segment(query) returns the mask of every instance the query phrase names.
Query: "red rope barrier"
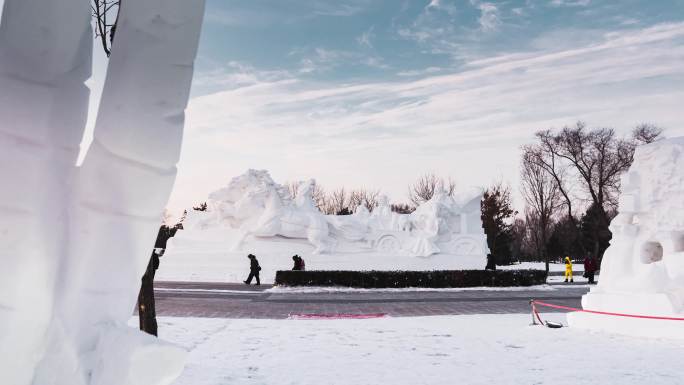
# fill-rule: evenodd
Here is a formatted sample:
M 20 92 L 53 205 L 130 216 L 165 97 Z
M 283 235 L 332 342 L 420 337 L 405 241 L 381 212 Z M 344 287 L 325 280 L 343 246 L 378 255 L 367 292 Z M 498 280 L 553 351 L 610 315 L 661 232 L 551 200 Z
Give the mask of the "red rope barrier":
M 566 306 L 558 305 L 551 304 L 535 300 L 532 300 L 533 310 L 536 314 L 536 305 L 559 309 L 582 312 L 595 314 L 616 316 L 633 318 L 650 319 L 666 320 L 679 321 L 684 321 L 684 318 L 680 317 L 651 316 L 645 315 L 639 315 L 620 313 L 608 312 L 592 310 L 580 309 Z
M 536 316 L 536 318 L 540 323 L 540 324 L 544 325 L 544 323 L 539 314 L 536 308 L 536 305 L 534 300 L 531 301 L 533 316 L 533 323 L 536 323 L 534 319 Z

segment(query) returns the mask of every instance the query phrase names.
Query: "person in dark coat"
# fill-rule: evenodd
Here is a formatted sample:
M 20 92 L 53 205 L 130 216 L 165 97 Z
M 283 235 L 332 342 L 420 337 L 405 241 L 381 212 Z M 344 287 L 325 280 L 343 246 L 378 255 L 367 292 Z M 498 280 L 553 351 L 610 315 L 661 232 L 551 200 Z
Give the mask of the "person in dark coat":
M 300 262 L 299 261 L 299 257 L 298 255 L 294 255 L 292 258 L 294 262 L 293 268 L 292 269 L 293 271 L 297 271 L 301 270 Z
M 303 259 L 298 255 L 294 255 L 292 258 L 294 262 L 294 266 L 293 266 L 292 270 L 297 271 L 304 271 L 305 269 L 305 263 Z
M 487 254 L 486 261 L 487 259 L 485 270 L 496 270 L 496 265 L 494 257 L 491 254 Z
M 594 284 L 595 282 L 595 273 L 597 269 L 597 265 L 596 260 L 592 257 L 590 256 L 585 258 L 584 263 L 584 276 L 588 279 L 588 283 L 590 284 Z
M 247 279 L 248 280 L 243 281 L 244 283 L 249 285 L 254 277 L 255 279 L 256 277 L 256 285 L 260 285 L 260 280 L 259 273 L 261 269 L 261 268 L 255 255 L 249 253 L 248 257 L 250 260 L 250 273 Z

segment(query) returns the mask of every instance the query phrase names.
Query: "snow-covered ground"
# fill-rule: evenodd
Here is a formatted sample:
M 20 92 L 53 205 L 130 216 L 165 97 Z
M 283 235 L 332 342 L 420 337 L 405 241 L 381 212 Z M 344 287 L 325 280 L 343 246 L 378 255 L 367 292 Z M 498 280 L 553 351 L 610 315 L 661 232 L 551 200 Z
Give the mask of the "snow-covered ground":
M 303 257 L 309 270 L 425 270 L 448 269 L 483 269 L 486 263 L 483 257 L 470 257 L 438 254 L 427 257 L 385 255 L 375 252 L 342 252 L 316 255 L 312 254 L 313 248 L 306 240 L 275 238 L 264 240 L 251 240 L 239 251 L 231 251 L 234 241 L 228 233 L 222 233 L 220 229 L 206 230 L 203 239 L 186 239 L 182 231 L 169 240 L 167 252 L 161 259 L 156 279 L 161 280 L 217 282 L 239 282 L 245 279 L 249 273 L 249 261 L 246 254 L 252 253 L 257 256 L 262 268 L 260 280 L 264 283 L 273 283 L 276 270 L 288 270 L 293 266 L 292 255 L 297 254 Z
M 437 254 L 427 257 L 420 257 L 401 255 L 386 255 L 376 252 L 339 252 L 328 254 L 312 255 L 313 247 L 305 240 L 280 238 L 276 237 L 267 239 L 251 239 L 242 247 L 241 251 L 232 251 L 235 241 L 231 233 L 219 228 L 201 231 L 202 238 L 197 238 L 199 232 L 194 232 L 190 238 L 183 230 L 169 240 L 166 253 L 162 258 L 156 279 L 162 281 L 233 282 L 242 282 L 249 273 L 249 261 L 246 254 L 252 253 L 257 256 L 262 268 L 260 280 L 264 283 L 273 283 L 276 270 L 289 270 L 293 263 L 291 258 L 295 253 L 303 257 L 309 270 L 438 270 L 461 269 L 483 269 L 486 263 L 484 257 L 472 257 Z M 524 262 L 519 264 L 498 267 L 502 269 L 546 269 L 543 262 Z M 565 267 L 563 263 L 551 263 L 550 271 L 555 272 L 564 271 Z M 549 283 L 562 281 L 563 277 L 550 277 Z M 580 276 L 576 276 L 574 282 L 587 282 Z M 577 272 L 584 268 L 579 264 L 574 267 Z
M 503 266 L 499 266 L 496 268 L 503 269 L 534 269 L 545 270 L 545 262 L 522 262 L 516 264 Z M 549 272 L 565 272 L 565 267 L 564 263 L 549 263 Z M 572 269 L 576 272 L 579 271 L 583 271 L 584 269 L 582 264 L 574 264 Z
M 530 325 L 529 315 L 465 315 L 409 318 L 387 318 L 360 320 L 276 320 L 169 318 L 160 318 L 160 336 L 190 349 L 186 370 L 174 385 L 311 384 L 319 385 L 348 384 L 503 384 L 675 384 L 684 380 L 680 366 L 683 341 L 652 340 L 594 333 L 569 328 L 553 329 Z M 565 315 L 555 314 L 543 317 L 565 323 Z

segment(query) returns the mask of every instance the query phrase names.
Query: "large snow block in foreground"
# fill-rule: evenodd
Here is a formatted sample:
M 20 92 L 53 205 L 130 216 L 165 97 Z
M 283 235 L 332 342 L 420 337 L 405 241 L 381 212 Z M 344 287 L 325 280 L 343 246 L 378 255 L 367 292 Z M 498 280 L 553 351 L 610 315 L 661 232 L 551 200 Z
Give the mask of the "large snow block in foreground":
M 91 73 L 93 40 L 88 0 L 5 0 L 0 27 L 0 180 L 0 291 L 0 383 L 15 385 L 99 385 L 168 384 L 181 371 L 183 351 L 126 327 L 132 311 L 162 213 L 175 177 L 188 97 L 204 7 L 203 0 L 142 0 L 123 2 L 94 135 L 94 142 L 81 168 L 75 166 L 87 116 L 89 91 L 84 83 Z
M 682 318 L 684 314 L 684 136 L 660 141 L 637 148 L 631 168 L 622 178 L 623 191 L 619 204 L 619 214 L 612 222 L 610 228 L 613 238 L 601 264 L 601 278 L 597 286 L 582 298 L 583 309 L 628 314 Z M 574 327 L 607 331 L 641 336 L 679 338 L 684 338 L 684 321 L 644 319 L 582 313 L 568 314 L 568 322 Z

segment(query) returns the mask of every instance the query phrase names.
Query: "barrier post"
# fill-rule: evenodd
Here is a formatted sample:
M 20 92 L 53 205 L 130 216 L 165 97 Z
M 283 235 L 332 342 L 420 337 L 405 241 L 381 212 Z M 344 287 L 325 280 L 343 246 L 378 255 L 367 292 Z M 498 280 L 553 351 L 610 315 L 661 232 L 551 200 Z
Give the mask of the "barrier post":
M 534 301 L 532 298 L 529 302 L 531 307 L 531 311 L 532 323 L 531 325 L 540 325 L 537 323 L 536 316 L 536 311 Z

